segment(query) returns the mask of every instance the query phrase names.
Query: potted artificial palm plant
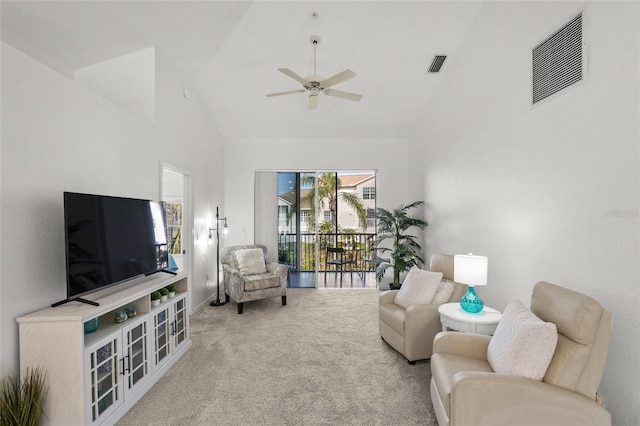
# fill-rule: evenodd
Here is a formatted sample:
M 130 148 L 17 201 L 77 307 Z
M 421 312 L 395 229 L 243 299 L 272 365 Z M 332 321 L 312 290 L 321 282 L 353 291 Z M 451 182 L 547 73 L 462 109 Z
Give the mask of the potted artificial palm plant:
M 400 288 L 400 274 L 407 271 L 414 265 L 418 266 L 424 263 L 421 254 L 422 248 L 417 241 L 417 237 L 408 233 L 410 228 L 417 228 L 422 229 L 427 226 L 427 221 L 409 216 L 409 210 L 422 205 L 424 201 L 417 201 L 407 205 L 402 204 L 392 210 L 387 210 L 383 208 L 377 208 L 376 213 L 378 233 L 376 243 L 377 256 L 375 273 L 378 283 L 382 280 L 388 267 L 393 269 L 393 281 L 389 289 Z

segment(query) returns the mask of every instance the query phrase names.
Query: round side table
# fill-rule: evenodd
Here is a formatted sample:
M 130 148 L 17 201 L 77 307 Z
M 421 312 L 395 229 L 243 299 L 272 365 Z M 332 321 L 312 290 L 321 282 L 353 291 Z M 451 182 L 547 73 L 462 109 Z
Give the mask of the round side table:
M 458 302 L 453 303 L 448 303 L 440 305 L 438 309 L 440 316 L 443 331 L 453 330 L 457 331 L 468 332 L 491 335 L 493 334 L 502 316 L 500 312 L 492 308 L 485 306 L 482 311 L 475 313 L 469 313 L 463 310 Z

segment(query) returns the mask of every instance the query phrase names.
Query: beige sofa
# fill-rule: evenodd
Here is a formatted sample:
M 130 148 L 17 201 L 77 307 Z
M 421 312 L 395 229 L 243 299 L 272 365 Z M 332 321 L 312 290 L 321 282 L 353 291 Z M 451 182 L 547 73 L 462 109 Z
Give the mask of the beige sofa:
M 487 359 L 487 350 L 491 337 L 477 334 L 449 332 L 441 332 L 435 338 L 431 363 L 431 397 L 438 421 L 440 426 L 475 425 L 510 425 L 611 425 L 611 417 L 604 407 L 604 401 L 596 392 L 603 373 L 610 339 L 612 315 L 594 300 L 582 294 L 545 282 L 538 282 L 534 288 L 530 310 L 541 319 L 556 324 L 558 335 L 557 346 L 542 381 L 517 376 L 501 375 L 494 373 Z
M 287 266 L 273 262 L 267 262 L 267 247 L 259 245 L 240 245 L 226 248 L 221 254 L 221 262 L 223 267 L 224 277 L 224 289 L 226 302 L 232 300 L 237 303 L 237 313 L 242 315 L 245 302 L 281 296 L 282 306 L 286 305 L 286 291 L 288 272 Z M 240 273 L 236 253 L 240 250 L 253 249 L 258 247 L 263 251 L 266 267 L 266 272 L 254 275 L 243 275 Z
M 443 329 L 436 304 L 413 305 L 406 309 L 394 303 L 395 296 L 399 290 L 389 290 L 381 293 L 379 297 L 379 331 L 382 339 L 407 358 L 409 364 L 414 364 L 416 360 L 431 358 L 434 336 Z M 453 269 L 454 256 L 445 254 L 434 254 L 430 261 L 430 271 L 443 273 L 443 280 L 453 281 Z M 459 283 L 453 283 L 455 289 L 448 302 L 459 301 L 467 290 L 467 286 Z

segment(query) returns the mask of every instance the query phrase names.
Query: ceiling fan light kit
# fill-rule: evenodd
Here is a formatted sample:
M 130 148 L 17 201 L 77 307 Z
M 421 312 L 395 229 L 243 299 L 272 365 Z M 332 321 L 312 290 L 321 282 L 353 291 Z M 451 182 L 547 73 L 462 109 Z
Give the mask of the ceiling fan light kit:
M 310 41 L 314 49 L 314 66 L 313 75 L 303 78 L 294 72 L 287 68 L 278 68 L 279 71 L 303 85 L 303 89 L 272 93 L 265 95 L 268 97 L 278 96 L 304 92 L 306 91 L 310 92 L 309 97 L 308 110 L 316 110 L 318 103 L 318 97 L 321 92 L 326 95 L 354 101 L 361 101 L 362 95 L 331 89 L 331 87 L 355 77 L 357 75 L 351 70 L 347 69 L 331 77 L 324 79 L 316 73 L 316 48 L 321 39 L 318 35 L 311 35 Z

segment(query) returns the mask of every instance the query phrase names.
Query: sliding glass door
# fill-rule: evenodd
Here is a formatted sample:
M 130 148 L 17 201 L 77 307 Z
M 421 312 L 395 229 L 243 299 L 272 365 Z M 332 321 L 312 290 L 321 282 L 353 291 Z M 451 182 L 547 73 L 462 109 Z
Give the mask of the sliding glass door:
M 357 287 L 367 286 L 366 279 L 373 281 L 371 264 L 367 263 L 371 256 L 371 250 L 375 242 L 375 219 L 376 195 L 375 172 L 369 171 L 355 172 L 316 171 L 312 172 L 277 172 L 278 190 L 278 261 L 289 266 L 291 273 L 291 286 L 307 287 L 328 286 L 342 286 L 344 277 L 349 276 L 346 286 L 351 286 L 355 277 Z M 339 267 L 327 262 L 327 250 L 336 247 L 346 259 Z M 368 286 L 376 286 L 371 281 Z M 329 282 L 330 275 L 334 280 Z

